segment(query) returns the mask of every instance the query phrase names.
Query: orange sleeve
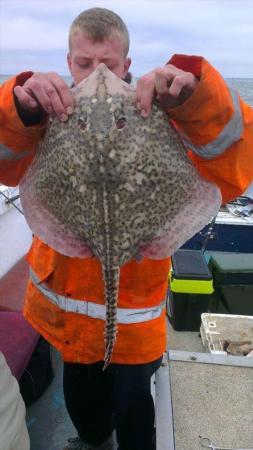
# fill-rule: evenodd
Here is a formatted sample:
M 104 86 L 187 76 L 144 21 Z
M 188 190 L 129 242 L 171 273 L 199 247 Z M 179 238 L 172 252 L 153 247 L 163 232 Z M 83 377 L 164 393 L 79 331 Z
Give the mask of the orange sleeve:
M 192 72 L 199 80 L 198 86 L 188 100 L 182 106 L 166 111 L 181 135 L 186 137 L 196 148 L 205 146 L 213 142 L 215 152 L 215 142 L 226 126 L 234 118 L 235 106 L 229 88 L 220 74 L 203 58 L 180 55 L 174 55 L 169 62 L 186 71 Z M 253 180 L 253 110 L 239 98 L 240 119 L 242 123 L 242 131 L 235 141 L 231 143 L 218 155 L 212 156 L 208 159 L 195 153 L 191 150 L 187 153 L 200 173 L 210 181 L 218 185 L 222 194 L 223 204 L 242 194 Z
M 0 182 L 7 185 L 12 186 L 17 185 L 33 157 L 35 146 L 43 135 L 45 127 L 45 121 L 35 126 L 25 127 L 16 110 L 13 94 L 13 89 L 16 85 L 21 84 L 33 74 L 30 72 L 25 72 L 16 77 L 10 79 L 0 86 Z M 22 152 L 24 152 L 24 157 L 22 157 Z M 19 153 L 18 157 L 14 156 Z
M 220 155 L 212 159 L 206 159 L 202 158 L 190 151 L 189 156 L 200 173 L 207 179 L 218 185 L 222 194 L 223 203 L 226 203 L 243 194 L 252 182 L 253 180 L 253 109 L 241 100 L 240 102 L 241 106 L 244 128 L 240 139 L 233 144 Z

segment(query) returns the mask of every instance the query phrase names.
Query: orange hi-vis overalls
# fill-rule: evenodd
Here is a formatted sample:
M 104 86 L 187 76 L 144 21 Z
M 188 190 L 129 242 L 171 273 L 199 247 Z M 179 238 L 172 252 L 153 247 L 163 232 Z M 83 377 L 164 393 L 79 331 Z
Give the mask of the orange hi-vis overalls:
M 103 294 L 103 283 L 100 262 L 94 257 L 84 259 L 67 257 L 57 252 L 35 237 L 27 258 L 31 268 L 24 309 L 24 315 L 34 328 L 62 353 L 63 359 L 70 362 L 91 363 L 104 359 L 104 326 L 105 308 Z M 253 110 L 242 101 L 236 92 L 228 88 L 222 77 L 207 61 L 200 57 L 174 55 L 169 62 L 182 69 L 193 73 L 199 80 L 199 84 L 189 99 L 182 105 L 167 112 L 185 143 L 189 156 L 201 174 L 220 188 L 224 203 L 244 192 L 253 179 Z M 121 267 L 118 309 L 118 335 L 113 355 L 112 362 L 128 364 L 147 363 L 159 358 L 165 350 L 166 342 L 165 302 L 170 258 L 157 261 L 145 258 L 140 262 L 133 260 Z M 13 99 L 13 87 L 17 84 L 22 84 L 32 73 L 25 73 L 8 81 L 1 87 L 0 100 L 1 117 L 0 128 L 0 182 L 12 186 L 18 183 L 33 158 L 35 145 L 43 134 L 45 122 L 38 126 L 25 127 L 18 116 Z

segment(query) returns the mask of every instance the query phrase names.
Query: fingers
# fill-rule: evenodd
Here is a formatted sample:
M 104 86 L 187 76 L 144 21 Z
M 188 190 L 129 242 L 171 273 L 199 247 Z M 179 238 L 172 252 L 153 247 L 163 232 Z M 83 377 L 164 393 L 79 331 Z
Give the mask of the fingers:
M 162 70 L 157 73 L 155 79 L 155 88 L 158 99 L 161 105 L 165 109 L 172 108 L 178 106 L 180 101 L 180 95 L 185 86 L 187 79 L 185 79 L 185 72 L 181 71 L 179 72 L 172 70 L 166 71 Z
M 49 108 L 51 108 L 56 115 L 64 121 L 63 115 L 67 116 L 73 112 L 73 98 L 70 89 L 64 80 L 56 74 L 52 73 L 49 78 L 51 82 L 46 89 L 47 96 L 50 102 Z
M 15 95 L 18 100 L 20 105 L 21 105 L 26 109 L 36 109 L 38 105 L 38 102 L 30 95 L 26 93 L 22 86 L 16 86 L 14 89 L 14 91 Z
M 155 96 L 155 74 L 156 73 L 152 72 L 142 77 L 137 81 L 136 92 L 136 100 L 135 98 L 137 108 L 139 109 L 141 114 L 143 117 L 147 117 L 150 113 L 153 100 Z
M 68 119 L 68 115 L 73 112 L 73 100 L 71 92 L 68 86 L 62 78 L 54 72 L 45 74 L 41 73 L 36 73 L 23 84 L 25 85 L 15 87 L 14 91 L 19 103 L 23 108 L 33 110 L 31 109 L 41 107 L 46 113 L 56 115 L 60 120 L 64 121 Z
M 164 67 L 158 68 L 141 78 L 139 80 L 137 84 L 136 99 L 136 103 L 143 117 L 147 117 L 150 113 L 153 99 L 157 97 L 161 105 L 165 110 L 171 108 L 177 107 L 187 100 L 196 88 L 198 81 L 192 73 L 181 70 L 172 65 L 169 64 Z

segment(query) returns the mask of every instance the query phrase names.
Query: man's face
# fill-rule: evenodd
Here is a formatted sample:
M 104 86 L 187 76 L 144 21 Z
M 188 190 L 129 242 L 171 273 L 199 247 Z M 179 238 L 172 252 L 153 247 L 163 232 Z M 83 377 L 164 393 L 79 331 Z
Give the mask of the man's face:
M 77 84 L 81 81 L 89 76 L 96 68 L 100 63 L 104 63 L 112 72 L 120 78 L 123 79 L 126 75 L 131 62 L 130 58 L 124 57 L 123 44 L 119 36 L 115 36 L 102 42 L 94 42 L 81 31 L 77 31 L 71 38 L 71 50 L 67 57 L 69 68 L 75 84 Z

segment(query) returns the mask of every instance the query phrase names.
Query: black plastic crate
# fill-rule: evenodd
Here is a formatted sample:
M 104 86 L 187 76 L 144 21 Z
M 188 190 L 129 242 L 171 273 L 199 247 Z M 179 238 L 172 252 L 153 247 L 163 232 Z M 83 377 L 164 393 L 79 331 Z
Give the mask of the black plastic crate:
M 167 311 L 170 322 L 176 331 L 199 331 L 201 324 L 201 314 L 208 311 L 210 295 L 206 294 L 184 294 L 174 293 L 169 289 Z
M 201 314 L 208 311 L 208 307 L 211 293 L 213 292 L 212 277 L 202 252 L 198 250 L 186 250 L 180 249 L 172 257 L 172 269 L 170 279 L 170 285 L 168 293 L 167 312 L 171 323 L 174 329 L 178 331 L 199 331 L 201 323 Z

